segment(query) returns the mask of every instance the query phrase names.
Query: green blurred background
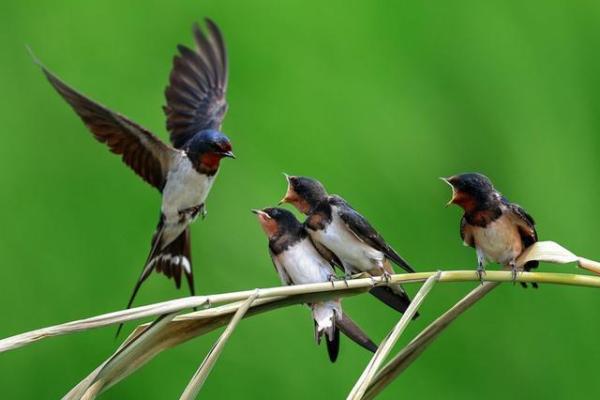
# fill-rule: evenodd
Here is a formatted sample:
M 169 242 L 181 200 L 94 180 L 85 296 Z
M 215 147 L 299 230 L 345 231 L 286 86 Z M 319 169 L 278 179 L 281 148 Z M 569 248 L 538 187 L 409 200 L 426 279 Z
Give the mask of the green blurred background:
M 591 1 L 466 1 L 444 2 L 398 1 L 101 1 L 5 1 L 0 4 L 1 81 L 0 212 L 0 272 L 1 336 L 123 308 L 146 257 L 159 206 L 159 196 L 96 141 L 45 80 L 24 49 L 28 43 L 47 66 L 72 85 L 166 138 L 162 110 L 164 89 L 177 43 L 191 44 L 191 23 L 209 15 L 224 31 L 230 55 L 230 110 L 224 123 L 239 159 L 225 162 L 208 202 L 208 218 L 193 225 L 193 250 L 198 291 L 203 294 L 279 285 L 266 251 L 266 240 L 249 208 L 273 205 L 285 192 L 284 172 L 319 177 L 331 192 L 341 194 L 360 210 L 419 271 L 475 267 L 475 253 L 461 244 L 458 233 L 460 209 L 443 207 L 451 192 L 437 177 L 474 170 L 487 174 L 507 197 L 522 204 L 537 220 L 540 238 L 558 241 L 580 255 L 600 259 L 597 236 L 600 196 L 600 5 Z M 453 324 L 380 398 L 430 399 L 589 398 L 600 392 L 597 376 L 600 291 L 545 285 L 536 291 L 505 284 Z M 207 398 L 344 398 L 371 356 L 345 339 L 338 363 L 329 364 L 324 347 L 314 345 L 309 311 L 297 305 L 242 322 L 201 392 Z M 48 340 L 0 355 L 0 391 L 5 399 L 48 399 L 60 397 L 116 349 L 113 327 Z M 217 332 L 164 353 L 102 397 L 108 399 L 177 398 L 217 336 Z M 343 307 L 379 342 L 400 316 L 367 295 L 346 300 Z M 403 343 L 475 285 L 446 284 L 437 286 L 422 308 L 422 317 L 408 328 Z M 141 290 L 137 305 L 184 296 L 161 276 L 153 276 Z M 576 272 L 573 266 L 541 265 L 541 271 Z

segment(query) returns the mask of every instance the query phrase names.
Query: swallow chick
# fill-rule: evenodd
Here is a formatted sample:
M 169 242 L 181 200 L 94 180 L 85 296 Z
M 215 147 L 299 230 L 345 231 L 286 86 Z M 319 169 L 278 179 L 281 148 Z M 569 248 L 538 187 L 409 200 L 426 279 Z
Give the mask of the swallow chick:
M 120 156 L 124 163 L 145 181 L 161 193 L 162 199 L 159 222 L 151 241 L 151 249 L 127 306 L 130 307 L 141 285 L 155 269 L 174 280 L 176 287 L 180 288 L 182 271 L 186 278 L 191 294 L 195 293 L 191 258 L 189 225 L 200 215 L 205 215 L 205 202 L 219 170 L 221 158 L 234 158 L 230 141 L 220 128 L 227 109 L 225 97 L 228 75 L 227 57 L 223 37 L 217 26 L 207 18 L 207 35 L 195 23 L 193 30 L 195 45 L 194 50 L 179 44 L 179 55 L 174 57 L 169 84 L 165 91 L 166 103 L 164 109 L 167 127 L 172 145 L 166 144 L 149 131 L 126 117 L 99 104 L 67 85 L 34 58 L 53 87 L 73 109 L 98 141 L 107 145 L 112 152 Z
M 280 208 L 266 208 L 261 210 L 252 210 L 256 215 L 261 226 L 268 238 L 270 255 L 276 270 L 283 284 L 288 285 L 328 282 L 335 275 L 333 269 L 328 261 L 324 259 L 314 246 L 302 224 L 295 217 L 291 212 Z M 335 362 L 339 353 L 339 332 L 341 331 L 352 340 L 369 351 L 375 352 L 377 347 L 348 316 L 343 313 L 340 299 L 336 299 L 309 304 L 314 322 L 315 336 L 317 344 L 325 337 L 330 361 Z
M 465 173 L 442 179 L 452 187 L 453 195 L 447 205 L 456 204 L 464 210 L 460 225 L 460 234 L 464 244 L 476 249 L 478 264 L 477 271 L 482 281 L 485 270 L 486 262 L 493 262 L 510 267 L 513 274 L 513 280 L 517 277 L 517 272 L 516 260 L 526 248 L 537 242 L 538 238 L 533 218 L 521 206 L 510 202 L 497 191 L 487 177 L 478 173 Z M 530 261 L 524 265 L 523 270 L 528 271 L 538 267 L 538 261 Z M 522 287 L 527 287 L 527 283 L 521 282 Z M 538 287 L 537 283 L 531 283 L 534 288 Z
M 280 203 L 290 203 L 308 217 L 304 224 L 313 242 L 325 259 L 333 265 L 343 268 L 347 280 L 352 274 L 361 273 L 366 273 L 371 276 L 383 276 L 387 278 L 394 273 L 390 260 L 408 272 L 415 272 L 411 266 L 400 256 L 370 224 L 364 217 L 353 208 L 342 198 L 336 195 L 329 195 L 324 187 L 319 181 L 307 177 L 286 175 L 288 186 L 287 191 Z M 405 312 L 410 303 L 410 298 L 400 284 L 372 288 L 370 293 L 389 306 L 400 312 Z

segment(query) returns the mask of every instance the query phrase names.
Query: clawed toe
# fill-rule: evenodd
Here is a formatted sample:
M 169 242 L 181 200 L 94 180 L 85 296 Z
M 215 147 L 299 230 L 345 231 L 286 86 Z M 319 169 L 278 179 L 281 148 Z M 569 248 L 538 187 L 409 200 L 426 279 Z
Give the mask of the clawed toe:
M 328 279 L 332 286 L 333 287 L 335 287 L 335 282 L 337 279 L 337 278 L 334 274 L 330 275 Z
M 483 285 L 484 281 L 484 275 L 486 274 L 485 270 L 482 266 L 478 266 L 477 270 L 476 271 L 481 285 Z
M 388 271 L 384 271 L 382 276 L 383 276 L 384 281 L 387 283 L 389 283 L 391 280 L 391 275 Z
M 351 280 L 352 279 L 352 275 L 349 273 L 345 273 L 343 279 L 346 286 L 347 287 L 349 287 L 348 280 Z

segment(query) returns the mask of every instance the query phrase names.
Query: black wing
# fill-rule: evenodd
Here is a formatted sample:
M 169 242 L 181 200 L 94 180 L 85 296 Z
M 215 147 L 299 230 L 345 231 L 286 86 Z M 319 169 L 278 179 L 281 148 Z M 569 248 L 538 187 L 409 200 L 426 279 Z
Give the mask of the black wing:
M 339 215 L 350 231 L 360 240 L 385 254 L 385 256 L 408 272 L 415 272 L 411 266 L 390 246 L 386 243 L 384 239 L 369 223 L 364 217 L 355 210 L 342 198 L 334 195 L 330 197 L 330 204 L 338 208 Z
M 287 273 L 284 267 L 279 261 L 274 253 L 269 249 L 269 251 L 274 267 L 280 278 L 283 284 L 288 285 L 294 285 L 294 283 L 290 277 Z
M 57 91 L 70 105 L 79 116 L 98 141 L 107 144 L 112 152 L 122 156 L 122 161 L 147 182 L 159 190 L 163 188 L 171 161 L 177 154 L 176 150 L 162 142 L 150 132 L 127 118 L 93 101 L 70 87 L 49 71 L 48 71 L 39 61 L 34 58 L 35 62 L 39 65 L 51 84 Z
M 508 209 L 510 213 L 510 216 L 513 221 L 518 227 L 524 247 L 528 247 L 538 241 L 538 237 L 534 220 L 522 207 L 517 204 L 511 203 L 506 199 L 502 197 L 502 202 Z
M 165 94 L 167 104 L 164 108 L 167 119 L 167 126 L 172 144 L 177 148 L 181 148 L 195 133 L 207 129 L 220 129 L 224 117 L 227 110 L 227 103 L 225 97 L 227 87 L 228 71 L 226 51 L 223 38 L 217 26 L 211 20 L 206 19 L 208 31 L 206 36 L 195 23 L 193 30 L 196 46 L 195 51 L 183 45 L 178 45 L 179 55 L 174 57 L 172 70 L 170 74 L 169 85 L 166 89 Z
M 465 216 L 463 216 L 461 220 L 460 230 L 461 240 L 462 238 L 464 244 L 466 245 L 474 248 L 475 246 L 474 238 L 471 229 L 471 225 L 467 223 Z
M 507 199 L 503 198 L 502 201 L 504 205 L 508 208 L 512 220 L 517 226 L 524 248 L 526 248 L 538 241 L 538 237 L 534 219 L 520 206 L 518 204 L 510 203 Z M 525 271 L 530 271 L 538 267 L 539 263 L 538 261 L 530 261 L 523 266 Z M 537 288 L 539 284 L 532 282 L 532 287 Z M 527 287 L 526 283 L 521 282 L 523 287 Z
M 312 239 L 312 237 L 309 237 L 312 243 L 315 248 L 323 258 L 329 262 L 332 267 L 337 267 L 343 271 L 343 266 L 341 262 L 335 253 L 334 253 L 321 243 Z

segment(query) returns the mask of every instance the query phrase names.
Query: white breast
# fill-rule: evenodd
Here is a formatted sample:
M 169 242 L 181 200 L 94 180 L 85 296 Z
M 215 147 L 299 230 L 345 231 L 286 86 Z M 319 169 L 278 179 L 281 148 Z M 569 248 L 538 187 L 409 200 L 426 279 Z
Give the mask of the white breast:
M 174 165 L 167 175 L 167 181 L 163 191 L 162 205 L 161 209 L 167 220 L 172 221 L 177 220 L 179 211 L 192 207 L 200 205 L 204 203 L 213 184 L 216 174 L 212 176 L 208 176 L 198 173 L 193 167 L 189 159 L 182 152 L 180 158 Z
M 330 277 L 334 272 L 329 263 L 321 257 L 309 239 L 306 238 L 287 249 L 278 256 L 282 266 L 294 284 L 302 284 L 324 282 L 328 281 Z
M 360 240 L 349 230 L 339 216 L 337 210 L 337 206 L 332 207 L 332 222 L 324 229 L 315 231 L 309 230 L 311 237 L 335 253 L 342 262 L 345 268 L 354 272 L 363 271 L 369 271 L 376 267 L 380 267 L 384 257 L 383 253 L 371 247 Z
M 488 261 L 495 262 L 506 265 L 519 256 L 522 251 L 522 242 L 517 227 L 511 222 L 509 218 L 502 217 L 490 223 L 485 228 L 479 227 L 474 227 L 473 234 L 476 247 L 483 253 Z

